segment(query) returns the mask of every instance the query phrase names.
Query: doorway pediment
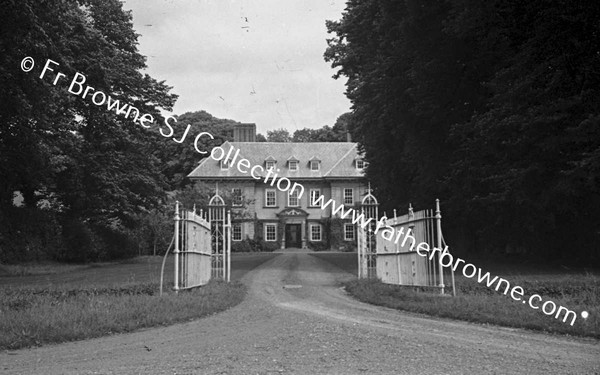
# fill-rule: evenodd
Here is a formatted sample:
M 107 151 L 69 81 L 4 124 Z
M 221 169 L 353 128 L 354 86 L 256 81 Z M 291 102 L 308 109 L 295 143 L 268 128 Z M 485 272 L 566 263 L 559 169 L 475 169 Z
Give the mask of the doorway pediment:
M 279 217 L 304 217 L 309 216 L 307 212 L 299 208 L 287 208 L 277 213 L 278 218 Z

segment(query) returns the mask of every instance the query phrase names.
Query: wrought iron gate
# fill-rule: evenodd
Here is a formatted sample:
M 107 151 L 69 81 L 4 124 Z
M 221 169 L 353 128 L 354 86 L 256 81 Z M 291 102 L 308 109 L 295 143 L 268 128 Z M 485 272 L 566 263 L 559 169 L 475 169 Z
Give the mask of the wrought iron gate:
M 218 193 L 218 187 L 215 194 L 211 199 L 209 203 L 209 219 L 211 227 L 212 261 L 212 277 L 220 278 L 230 282 L 231 264 L 231 212 L 226 210 L 226 205 L 223 199 Z
M 176 290 L 192 288 L 206 284 L 211 279 L 211 256 L 210 235 L 211 231 L 209 222 L 201 215 L 197 215 L 194 211 L 182 210 L 180 214 L 179 202 L 176 202 L 175 219 L 175 236 L 174 240 L 175 270 L 175 276 L 174 289 Z
M 393 218 L 384 220 L 385 226 L 393 228 L 395 233 L 405 233 L 400 237 L 386 238 L 383 231 L 377 232 L 377 244 L 376 248 L 377 264 L 377 277 L 384 283 L 400 285 L 420 286 L 438 288 L 443 295 L 447 287 L 445 283 L 450 279 L 453 294 L 455 294 L 454 283 L 454 274 L 452 268 L 447 269 L 439 264 L 440 251 L 446 248 L 441 229 L 441 214 L 439 200 L 436 200 L 436 211 L 430 209 L 413 212 L 413 207 L 409 205 L 408 214 L 397 217 L 395 209 Z M 428 256 L 419 255 L 415 248 L 420 244 L 427 244 L 420 250 Z M 412 238 L 406 236 L 407 231 Z
M 372 191 L 369 184 L 366 195 L 361 202 L 361 213 L 365 218 L 365 223 L 370 217 L 371 221 L 364 226 L 360 223 L 356 226 L 357 230 L 358 254 L 358 278 L 369 278 L 376 277 L 376 236 L 374 232 L 376 223 L 378 218 L 378 200 L 372 195 Z
M 221 278 L 229 283 L 231 276 L 231 216 L 222 197 L 218 194 L 218 190 L 209 202 L 208 213 L 202 210 L 197 214 L 195 208 L 191 211 L 184 209 L 180 211 L 180 203 L 176 201 L 175 218 L 174 253 L 175 257 L 174 274 L 174 287 L 175 291 L 192 288 L 204 285 L 212 278 Z

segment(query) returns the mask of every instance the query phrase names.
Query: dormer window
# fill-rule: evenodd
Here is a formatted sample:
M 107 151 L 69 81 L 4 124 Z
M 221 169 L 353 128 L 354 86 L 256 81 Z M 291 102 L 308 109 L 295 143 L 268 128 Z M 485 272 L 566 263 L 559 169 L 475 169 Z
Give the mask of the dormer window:
M 309 160 L 310 170 L 313 171 L 319 171 L 320 169 L 320 163 L 321 161 L 315 157 L 314 157 Z
M 362 156 L 358 155 L 357 155 L 354 160 L 356 169 L 358 170 L 362 170 L 368 166 L 368 162 L 365 161 Z
M 287 160 L 289 171 L 293 172 L 298 171 L 299 167 L 299 161 L 293 156 L 292 156 Z
M 268 170 L 275 169 L 275 167 L 277 160 L 272 156 L 270 156 L 265 159 L 265 169 Z

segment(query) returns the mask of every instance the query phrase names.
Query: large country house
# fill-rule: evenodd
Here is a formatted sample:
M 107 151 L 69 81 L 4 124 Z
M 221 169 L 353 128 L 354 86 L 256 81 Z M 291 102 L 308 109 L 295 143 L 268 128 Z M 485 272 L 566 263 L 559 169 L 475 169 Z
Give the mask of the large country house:
M 234 242 L 246 239 L 262 240 L 275 244 L 279 247 L 323 248 L 330 247 L 349 250 L 355 248 L 356 240 L 355 228 L 349 219 L 332 218 L 331 206 L 323 209 L 313 200 L 323 194 L 325 202 L 331 198 L 337 203 L 350 207 L 358 205 L 367 192 L 363 170 L 366 164 L 359 155 L 356 143 L 348 142 L 288 143 L 255 142 L 256 124 L 241 124 L 234 129 L 233 142 L 227 142 L 220 147 L 226 150 L 232 146 L 240 150 L 239 158 L 249 159 L 251 165 L 260 165 L 266 170 L 273 168 L 279 176 L 288 178 L 292 184 L 296 182 L 304 186 L 304 193 L 300 197 L 297 189 L 291 195 L 245 173 L 241 173 L 238 169 L 209 157 L 205 158 L 188 176 L 192 180 L 218 184 L 220 190 L 227 190 L 233 197 L 233 210 L 236 205 L 244 205 L 245 215 L 233 223 L 232 238 Z

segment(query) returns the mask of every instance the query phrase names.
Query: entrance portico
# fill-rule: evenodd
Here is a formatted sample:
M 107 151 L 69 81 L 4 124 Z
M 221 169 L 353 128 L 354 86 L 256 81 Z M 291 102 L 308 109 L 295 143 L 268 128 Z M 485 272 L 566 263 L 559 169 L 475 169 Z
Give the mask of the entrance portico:
M 281 244 L 281 249 L 296 247 L 307 248 L 306 220 L 309 213 L 299 208 L 286 208 L 277 214 L 284 229 Z

